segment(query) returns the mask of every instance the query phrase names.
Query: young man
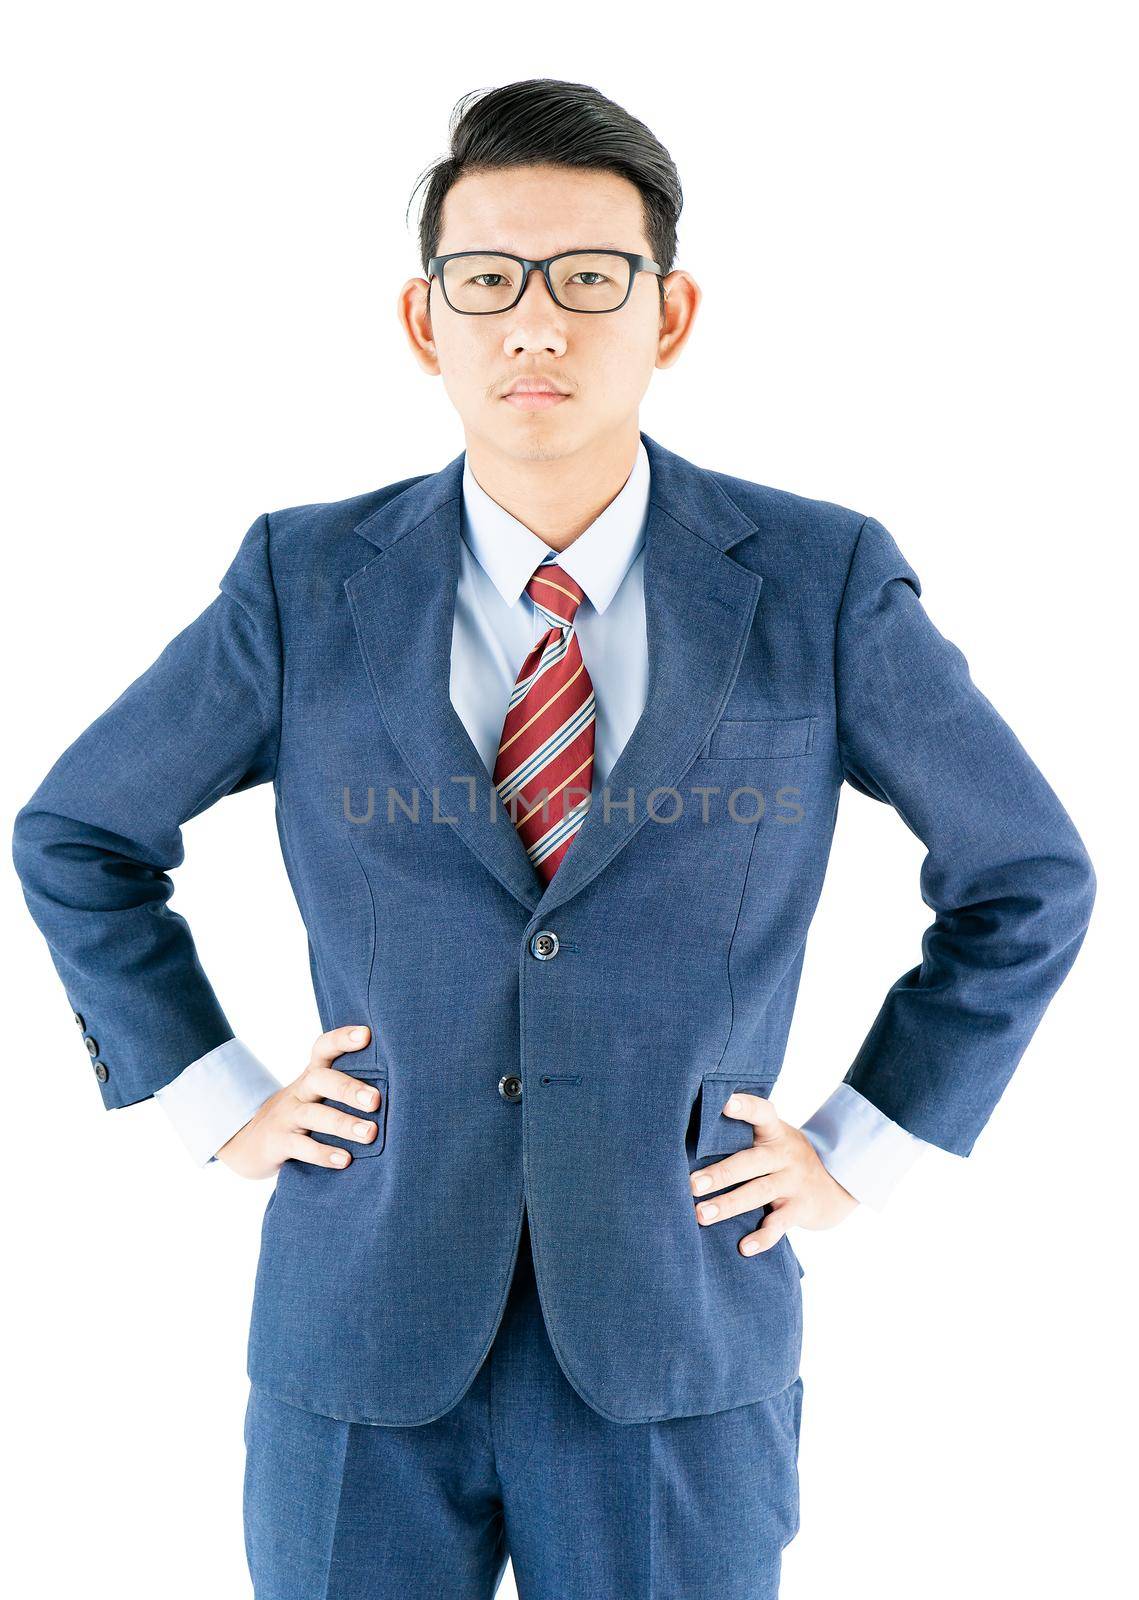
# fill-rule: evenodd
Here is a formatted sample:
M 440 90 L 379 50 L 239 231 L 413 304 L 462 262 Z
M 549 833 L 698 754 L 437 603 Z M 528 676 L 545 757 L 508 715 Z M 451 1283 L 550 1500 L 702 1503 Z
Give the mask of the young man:
M 49 945 L 108 1108 L 158 1096 L 198 1159 L 277 1181 L 265 1212 L 248 1351 L 246 1539 L 258 1600 L 494 1594 L 509 1554 L 523 1600 L 776 1595 L 783 1549 L 799 1528 L 801 1272 L 787 1229 L 832 1227 L 862 1199 L 875 1205 L 926 1145 L 968 1155 L 1082 943 L 1094 899 L 1094 869 L 1060 800 L 921 607 L 919 577 L 874 517 L 697 467 L 639 431 L 638 408 L 654 369 L 675 364 L 691 332 L 701 291 L 673 262 L 682 192 L 671 159 L 646 127 L 588 86 L 544 80 L 509 85 L 468 105 L 429 183 L 419 234 L 425 275 L 403 285 L 398 312 L 417 363 L 446 384 L 467 445 L 445 468 L 356 497 L 257 517 L 208 607 L 60 758 L 17 817 L 13 851 L 29 906 Z M 920 888 L 935 914 L 917 965 L 895 982 L 843 1082 L 803 1129 L 783 1123 L 771 1104 L 843 782 L 894 807 L 928 847 Z M 169 896 L 184 822 L 224 795 L 272 781 L 281 847 L 307 929 L 322 1033 L 301 1076 L 282 1086 L 233 1035 Z

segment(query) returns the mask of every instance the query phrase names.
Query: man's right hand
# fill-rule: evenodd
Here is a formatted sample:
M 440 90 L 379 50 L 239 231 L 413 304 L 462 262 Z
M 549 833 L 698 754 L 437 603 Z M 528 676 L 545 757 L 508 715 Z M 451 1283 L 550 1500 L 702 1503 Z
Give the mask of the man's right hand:
M 348 1151 L 310 1138 L 307 1130 L 314 1129 L 368 1144 L 378 1135 L 377 1124 L 320 1103 L 324 1096 L 360 1106 L 365 1114 L 374 1114 L 380 1104 L 380 1090 L 331 1065 L 344 1052 L 358 1050 L 370 1040 L 368 1025 L 337 1028 L 317 1037 L 307 1066 L 298 1079 L 268 1097 L 251 1119 L 216 1152 L 217 1158 L 243 1177 L 262 1178 L 275 1174 L 286 1159 L 295 1159 L 327 1167 L 343 1167 L 353 1159 Z

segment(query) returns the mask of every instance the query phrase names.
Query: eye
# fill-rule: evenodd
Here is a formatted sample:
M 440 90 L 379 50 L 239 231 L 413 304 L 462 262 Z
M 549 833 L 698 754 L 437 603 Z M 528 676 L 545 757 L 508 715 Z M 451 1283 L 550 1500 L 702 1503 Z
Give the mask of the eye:
M 572 282 L 574 278 L 586 278 L 598 281 L 586 284 L 583 286 L 592 287 L 597 286 L 598 282 L 602 281 L 607 282 L 611 281 L 605 274 L 591 269 L 584 269 L 572 275 L 568 282 Z
M 493 278 L 505 282 L 506 280 L 504 275 L 499 273 L 489 272 L 475 275 L 467 281 L 471 283 L 477 283 L 481 280 L 491 279 Z M 495 283 L 494 287 L 499 286 Z

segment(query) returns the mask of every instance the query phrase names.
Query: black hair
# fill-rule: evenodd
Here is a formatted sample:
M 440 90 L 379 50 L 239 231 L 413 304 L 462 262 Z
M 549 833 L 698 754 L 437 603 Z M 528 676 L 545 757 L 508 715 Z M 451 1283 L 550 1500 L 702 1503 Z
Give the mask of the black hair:
M 451 113 L 449 151 L 419 177 L 411 196 L 428 180 L 418 228 L 418 244 L 425 276 L 429 259 L 436 254 L 445 195 L 464 174 L 517 166 L 550 164 L 616 173 L 636 186 L 642 198 L 644 229 L 651 256 L 662 268 L 662 275 L 672 269 L 677 247 L 676 233 L 683 197 L 677 170 L 667 150 L 647 126 L 591 85 L 546 78 L 523 80 L 492 89 L 471 91 L 457 102 Z

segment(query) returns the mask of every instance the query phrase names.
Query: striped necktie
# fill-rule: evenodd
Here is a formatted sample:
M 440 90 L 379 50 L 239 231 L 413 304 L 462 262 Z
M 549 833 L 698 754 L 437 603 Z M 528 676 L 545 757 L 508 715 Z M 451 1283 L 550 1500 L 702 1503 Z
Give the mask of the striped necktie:
M 550 551 L 527 581 L 526 591 L 549 626 L 524 659 L 509 700 L 492 777 L 498 792 L 541 879 L 550 882 L 579 829 L 590 806 L 594 756 L 595 696 L 574 629 L 574 616 L 585 593 L 557 562 L 557 552 Z

